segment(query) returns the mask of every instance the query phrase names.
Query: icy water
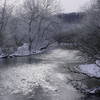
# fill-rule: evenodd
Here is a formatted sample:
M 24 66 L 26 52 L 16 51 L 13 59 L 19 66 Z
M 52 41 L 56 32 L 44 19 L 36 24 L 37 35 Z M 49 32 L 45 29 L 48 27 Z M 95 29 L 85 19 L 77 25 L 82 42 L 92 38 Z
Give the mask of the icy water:
M 65 73 L 65 69 L 61 66 L 69 67 L 70 66 L 72 67 L 78 64 L 81 64 L 82 62 L 77 54 L 80 52 L 75 50 L 71 50 L 55 49 L 57 50 L 52 50 L 52 51 L 48 53 L 35 56 L 27 57 L 20 57 L 5 59 L 0 60 L 0 100 L 83 100 L 82 97 L 83 95 L 73 88 L 73 86 L 69 84 L 67 84 L 67 79 L 71 77 L 71 75 L 67 73 Z M 99 100 L 99 98 L 91 97 L 87 98 L 83 99 L 85 100 Z

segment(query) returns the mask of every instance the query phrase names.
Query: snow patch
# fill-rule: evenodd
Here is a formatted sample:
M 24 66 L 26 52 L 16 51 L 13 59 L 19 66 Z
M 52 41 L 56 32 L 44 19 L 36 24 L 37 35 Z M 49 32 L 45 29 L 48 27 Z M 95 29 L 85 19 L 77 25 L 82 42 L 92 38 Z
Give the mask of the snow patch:
M 28 49 L 29 45 L 26 43 L 25 42 L 22 46 L 18 47 L 17 51 L 11 55 L 14 56 L 20 56 L 25 55 L 29 55 L 30 53 Z
M 29 44 L 28 43 L 24 43 L 22 46 L 18 47 L 17 51 L 16 51 L 12 54 L 9 56 L 28 56 L 29 55 L 42 53 L 44 51 L 39 50 L 35 50 L 35 51 L 33 50 L 32 49 L 30 53 L 29 48 Z
M 94 88 L 86 90 L 87 93 L 92 94 L 99 94 L 100 90 L 100 87 L 95 87 L 97 88 Z
M 1 47 L 0 50 L 0 58 L 8 57 L 21 56 L 27 56 L 35 54 L 39 54 L 47 50 L 50 50 L 57 46 L 57 43 L 55 43 L 51 45 L 47 48 L 42 50 L 39 48 L 37 50 L 33 50 L 35 49 L 33 48 L 30 53 L 29 48 L 29 44 L 28 43 L 24 43 L 22 46 L 18 47 L 16 51 L 13 53 L 9 55 L 7 55 L 3 54 Z M 42 47 L 46 47 L 44 46 L 47 45 L 47 41 L 43 43 Z
M 84 73 L 90 76 L 91 77 L 95 77 L 100 78 L 100 67 L 99 67 L 95 64 L 84 64 L 86 65 L 81 65 L 79 66 L 80 72 Z
M 6 57 L 6 55 L 2 53 L 0 56 L 0 58 L 2 58 Z

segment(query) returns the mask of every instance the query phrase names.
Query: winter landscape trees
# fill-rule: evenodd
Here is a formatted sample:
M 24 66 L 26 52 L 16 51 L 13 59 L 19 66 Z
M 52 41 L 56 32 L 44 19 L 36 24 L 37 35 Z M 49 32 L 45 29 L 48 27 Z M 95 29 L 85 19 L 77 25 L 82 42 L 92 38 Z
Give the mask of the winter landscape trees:
M 35 42 L 34 47 L 36 49 L 37 49 L 39 44 L 47 39 L 47 35 L 48 35 L 50 39 L 50 35 L 53 35 L 49 33 L 52 32 L 50 31 L 55 32 L 54 26 L 56 27 L 59 25 L 56 25 L 60 23 L 56 21 L 55 22 L 55 18 L 52 18 L 55 13 L 58 13 L 55 11 L 59 9 L 56 8 L 56 5 L 54 5 L 55 0 L 40 0 L 42 1 L 36 0 L 26 0 L 24 3 L 22 12 L 21 16 L 25 23 L 26 23 L 27 27 L 27 32 L 29 47 L 29 51 L 31 52 L 33 42 Z
M 94 1 L 94 2 L 91 7 L 91 9 L 90 7 L 87 11 L 86 9 L 86 16 L 83 21 L 83 29 L 81 29 L 82 31 L 81 30 L 82 35 L 80 39 L 81 44 L 84 52 L 85 52 L 91 56 L 96 59 L 96 57 L 100 55 L 100 43 L 99 45 L 100 39 L 100 21 L 99 16 L 100 18 L 100 12 L 99 14 L 100 10 L 100 2 L 98 1 Z
M 4 48 L 2 49 L 6 54 L 8 50 L 9 51 L 8 49 L 10 45 L 8 42 L 9 38 L 9 32 L 7 31 L 9 23 L 9 21 L 12 15 L 13 9 L 13 5 L 9 5 L 7 4 L 7 0 L 4 0 L 4 3 L 0 5 L 0 47 Z
M 75 24 L 74 22 L 72 23 L 74 17 L 74 13 L 70 14 L 71 15 L 66 15 L 67 17 L 72 16 L 71 21 L 71 25 L 68 21 L 67 25 L 66 23 L 61 21 L 61 18 L 59 18 L 59 14 L 58 14 L 60 11 L 59 6 L 56 0 L 25 0 L 23 4 L 17 8 L 12 5 L 9 4 L 7 0 L 2 0 L 4 1 L 0 6 L 0 46 L 4 52 L 8 52 L 11 48 L 13 53 L 13 50 L 17 49 L 17 48 L 25 43 L 28 43 L 28 48 L 30 52 L 30 53 L 40 49 L 48 47 L 48 45 L 55 41 L 68 43 L 72 43 L 72 42 L 79 45 L 77 49 L 81 50 L 82 52 L 86 53 L 90 56 L 95 57 L 100 54 L 99 49 L 100 51 L 99 38 L 100 37 L 99 30 L 100 26 L 99 24 L 100 22 L 99 17 L 100 7 L 100 3 L 99 1 L 95 1 L 90 8 L 86 9 L 83 13 L 75 14 Z M 63 27 L 67 28 L 65 29 L 68 31 L 64 31 L 64 32 L 60 29 Z M 80 21 L 77 24 L 77 17 L 78 17 Z M 69 27 L 65 27 L 66 26 L 68 26 L 69 24 Z M 63 16 L 65 15 L 63 14 L 62 14 Z
M 100 1 L 98 0 L 93 0 L 92 4 L 91 2 L 91 7 L 88 8 L 84 10 L 83 15 L 84 15 L 80 22 L 81 23 L 72 24 L 75 26 L 73 26 L 66 31 L 61 34 L 60 34 L 56 36 L 56 40 L 62 42 L 66 42 L 67 44 L 67 41 L 73 42 L 71 43 L 77 43 L 78 47 L 76 48 L 78 49 L 84 53 L 85 53 L 91 57 L 95 59 L 97 59 L 100 55 L 100 43 L 99 45 L 100 41 L 100 18 L 99 20 L 100 16 Z M 69 41 L 68 39 L 68 37 L 70 37 L 72 38 L 69 38 Z
M 2 41 L 5 41 L 4 37 L 6 37 L 8 47 L 9 49 L 11 45 L 11 47 L 16 49 L 19 46 L 25 43 L 28 43 L 29 45 L 29 50 L 31 54 L 32 50 L 32 49 L 36 51 L 37 50 L 47 45 L 48 45 L 48 43 L 52 41 L 52 36 L 57 33 L 59 29 L 58 27 L 60 27 L 60 23 L 59 19 L 54 15 L 59 11 L 58 8 L 58 4 L 56 0 L 25 0 L 22 5 L 17 8 L 13 8 L 13 6 L 9 4 L 10 3 L 6 0 L 4 0 L 3 4 L 1 4 L 0 9 L 1 9 L 0 24 L 0 40 L 1 46 L 3 45 L 3 49 L 7 47 L 7 46 L 5 47 L 4 48 L 4 44 L 7 44 Z

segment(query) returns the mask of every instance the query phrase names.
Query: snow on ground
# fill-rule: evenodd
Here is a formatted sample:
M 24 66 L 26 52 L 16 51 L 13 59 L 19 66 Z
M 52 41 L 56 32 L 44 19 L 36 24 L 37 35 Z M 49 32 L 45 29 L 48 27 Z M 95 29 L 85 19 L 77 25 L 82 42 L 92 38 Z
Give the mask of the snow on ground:
M 18 47 L 17 51 L 14 51 L 16 52 L 11 55 L 16 56 L 18 55 L 19 56 L 25 55 L 29 55 L 30 53 L 28 49 L 29 45 L 26 43 L 25 42 L 22 46 Z
M 22 46 L 18 47 L 16 51 L 8 56 L 11 56 L 9 57 L 18 56 L 26 56 L 34 54 L 38 54 L 44 52 L 46 50 L 51 50 L 55 48 L 56 46 L 57 48 L 58 43 L 56 42 L 54 43 L 53 43 L 47 48 L 43 50 L 40 50 L 40 46 L 37 50 L 32 49 L 30 54 L 29 48 L 29 44 L 28 43 L 24 43 Z M 1 48 L 0 49 L 0 58 L 3 58 L 7 56 L 8 55 L 4 55 Z M 42 47 L 41 48 L 46 46 L 48 43 L 46 40 L 43 44 L 42 42 Z
M 78 71 L 80 71 L 80 72 L 85 74 L 91 77 L 91 78 L 95 77 L 93 78 L 100 78 L 100 60 L 98 60 L 94 63 L 96 64 L 89 64 L 79 65 L 79 67 Z M 92 94 L 96 94 L 100 93 L 100 87 L 95 87 L 97 88 L 87 89 L 86 91 L 87 93 Z
M 29 44 L 28 43 L 24 43 L 23 45 L 17 48 L 17 51 L 16 51 L 12 54 L 9 55 L 10 57 L 17 56 L 26 56 L 34 54 L 38 54 L 43 52 L 43 50 L 36 50 L 34 51 L 33 49 L 31 53 L 30 53 L 28 48 L 29 46 Z M 4 55 L 0 47 L 0 58 L 3 58 L 7 56 L 7 55 Z
M 28 43 L 24 43 L 22 46 L 18 47 L 17 51 L 16 51 L 12 54 L 9 56 L 26 56 L 34 54 L 38 54 L 44 52 L 44 50 L 38 50 L 40 49 L 34 50 L 32 49 L 30 54 L 29 48 L 28 50 L 29 44 Z M 52 49 L 58 44 L 56 43 L 55 45 L 55 43 L 51 45 L 46 49 L 48 50 Z M 46 44 L 43 44 L 45 45 L 41 45 L 45 47 Z
M 22 46 L 18 47 L 17 51 L 16 51 L 12 54 L 9 56 L 28 56 L 28 55 L 41 53 L 43 51 L 37 50 L 33 51 L 35 50 L 31 50 L 32 52 L 30 54 L 29 48 L 28 50 L 29 44 L 28 43 L 24 43 Z
M 38 54 L 44 52 L 46 50 L 50 50 L 55 49 L 58 45 L 58 43 L 56 42 L 53 43 L 48 46 L 49 47 L 43 50 L 40 50 L 39 48 L 36 50 L 32 49 L 30 54 L 29 48 L 29 44 L 28 43 L 24 43 L 22 46 L 18 47 L 16 51 L 12 54 L 8 55 L 11 57 L 16 56 L 26 56 L 34 54 Z M 6 57 L 7 56 L 3 54 L 1 48 L 0 49 L 0 58 Z M 46 46 L 48 42 L 46 42 L 48 41 L 44 42 L 41 48 Z M 72 44 L 68 44 L 64 43 L 66 44 L 62 43 L 64 45 L 71 45 L 72 47 Z
M 7 56 L 2 53 L 0 56 L 0 58 L 3 58 Z
M 90 76 L 91 77 L 95 77 L 100 78 L 100 67 L 99 67 L 95 64 L 84 64 L 86 65 L 81 65 L 79 66 L 80 70 L 80 72 L 84 73 Z

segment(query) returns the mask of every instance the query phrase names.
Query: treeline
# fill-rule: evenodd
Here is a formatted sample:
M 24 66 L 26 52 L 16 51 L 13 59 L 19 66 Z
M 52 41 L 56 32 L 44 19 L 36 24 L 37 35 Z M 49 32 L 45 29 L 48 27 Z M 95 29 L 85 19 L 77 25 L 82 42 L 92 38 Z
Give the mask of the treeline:
M 56 0 L 24 0 L 23 4 L 22 4 L 19 6 L 18 7 L 14 5 L 8 3 L 9 0 L 2 0 L 5 1 L 1 4 L 0 5 L 0 47 L 5 54 L 8 54 L 14 52 L 18 46 L 20 46 L 25 43 L 28 43 L 29 45 L 29 51 L 31 52 L 32 49 L 39 49 L 43 44 L 48 45 L 48 43 L 52 41 L 52 39 L 53 35 L 60 31 L 60 22 L 58 18 L 54 16 L 59 10 L 58 5 Z M 48 42 L 45 42 L 46 41 Z
M 81 33 L 81 36 L 79 38 L 80 46 L 82 51 L 86 53 L 90 56 L 95 59 L 99 59 L 98 58 L 100 55 L 100 2 L 99 0 L 95 0 L 91 7 L 91 9 L 90 7 L 87 11 L 86 9 L 86 17 L 84 19 L 82 24 L 83 24 L 82 28 L 80 29 Z
M 100 2 L 99 0 L 95 0 L 93 4 L 92 4 L 90 8 L 86 9 L 84 13 L 85 13 L 85 15 L 82 21 L 79 25 L 76 25 L 73 29 L 66 31 L 68 32 L 62 33 L 60 34 L 55 37 L 55 38 L 59 43 L 59 41 L 62 42 L 64 41 L 66 44 L 68 40 L 71 41 L 73 41 L 73 43 L 77 43 L 78 47 L 76 48 L 83 52 L 87 54 L 89 56 L 95 59 L 99 58 L 100 56 Z
M 76 13 L 75 12 L 66 14 L 64 13 L 56 15 L 65 23 L 70 23 L 68 24 L 73 23 L 77 23 L 82 22 L 80 21 L 84 18 L 85 14 L 85 13 L 80 12 Z

